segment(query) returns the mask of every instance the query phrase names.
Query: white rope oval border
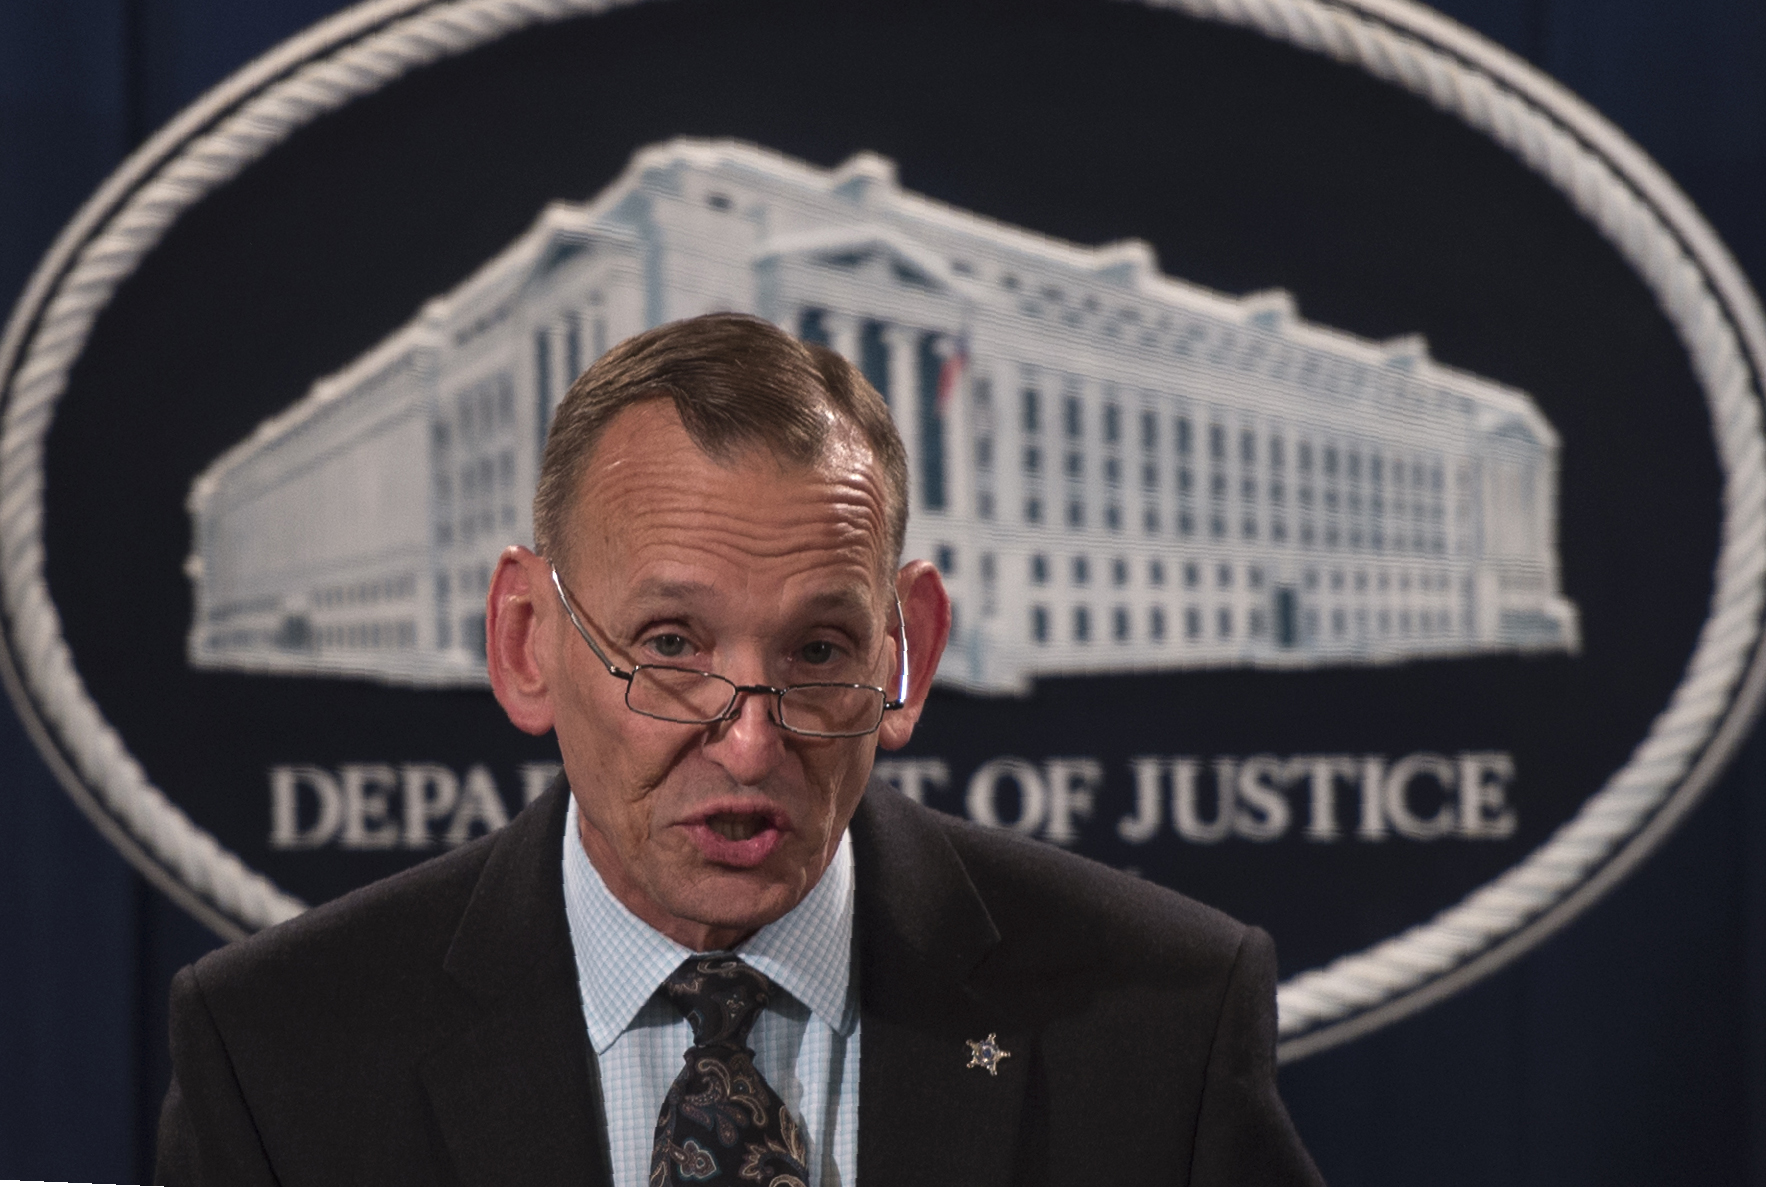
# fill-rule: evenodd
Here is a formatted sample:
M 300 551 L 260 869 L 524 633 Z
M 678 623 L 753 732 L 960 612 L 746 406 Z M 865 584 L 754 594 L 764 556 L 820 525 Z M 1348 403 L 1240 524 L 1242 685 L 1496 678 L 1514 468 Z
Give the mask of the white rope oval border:
M 1168 0 L 1171 7 L 1263 33 L 1344 62 L 1418 95 L 1484 133 L 1553 185 L 1632 265 L 1677 329 L 1706 395 L 1724 478 L 1725 513 L 1710 612 L 1681 683 L 1626 765 L 1529 857 L 1424 924 L 1286 981 L 1278 988 L 1280 1055 L 1288 1062 L 1379 1028 L 1456 991 L 1534 946 L 1594 901 L 1654 848 L 1721 770 L 1754 716 L 1761 695 L 1757 649 L 1766 583 L 1766 451 L 1754 360 L 1766 359 L 1766 332 L 1754 294 L 1712 231 L 1663 172 L 1597 112 L 1529 65 L 1441 17 L 1400 0 L 1362 0 L 1352 5 L 1299 0 Z M 1710 268 L 1727 301 L 1712 291 L 1701 263 Z
M 1766 583 L 1766 457 L 1754 361 L 1766 359 L 1766 322 L 1744 277 L 1704 221 L 1656 165 L 1609 122 L 1546 76 L 1475 34 L 1405 0 L 1142 0 L 1194 16 L 1246 28 L 1361 69 L 1427 100 L 1487 135 L 1562 192 L 1640 274 L 1683 339 L 1707 398 L 1724 479 L 1725 514 L 1711 610 L 1680 685 L 1626 765 L 1545 843 L 1517 865 L 1421 926 L 1284 982 L 1278 990 L 1282 1060 L 1299 1058 L 1381 1026 L 1457 990 L 1523 952 L 1591 903 L 1661 840 L 1719 771 L 1748 728 L 1763 689 L 1757 648 Z M 0 432 L 0 599 L 9 622 L 5 677 L 30 730 L 75 799 L 151 879 L 217 930 L 231 937 L 290 918 L 306 906 L 232 855 L 153 785 L 83 688 L 42 573 L 42 451 L 54 409 L 100 310 L 181 214 L 297 128 L 422 66 L 536 24 L 613 9 L 617 0 L 374 0 L 335 16 L 252 63 L 200 100 L 129 159 L 71 222 L 29 284 L 0 343 L 0 374 L 11 374 Z

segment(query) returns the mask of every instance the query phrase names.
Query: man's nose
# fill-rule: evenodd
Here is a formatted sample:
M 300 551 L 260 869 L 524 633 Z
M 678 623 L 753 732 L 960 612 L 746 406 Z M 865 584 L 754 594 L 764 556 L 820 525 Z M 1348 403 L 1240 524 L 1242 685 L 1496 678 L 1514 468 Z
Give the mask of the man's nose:
M 739 784 L 756 784 L 771 773 L 785 757 L 784 732 L 774 719 L 777 711 L 777 696 L 766 686 L 739 686 L 737 698 L 727 718 L 711 727 L 712 733 L 705 747 L 705 755 L 720 764 Z

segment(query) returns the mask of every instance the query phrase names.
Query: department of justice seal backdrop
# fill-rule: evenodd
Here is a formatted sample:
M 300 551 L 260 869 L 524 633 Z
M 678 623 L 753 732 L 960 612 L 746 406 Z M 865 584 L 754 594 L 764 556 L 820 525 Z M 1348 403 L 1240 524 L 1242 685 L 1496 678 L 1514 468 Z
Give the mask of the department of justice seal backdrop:
M 556 749 L 507 725 L 483 676 L 482 599 L 499 548 L 526 539 L 539 450 L 569 381 L 614 341 L 661 322 L 718 308 L 750 311 L 847 354 L 888 398 L 912 458 L 911 552 L 940 565 L 957 622 L 929 713 L 909 750 L 880 756 L 879 773 L 928 805 L 1065 846 L 1192 894 L 1276 934 L 1283 1058 L 1352 1038 L 1470 983 L 1549 935 L 1645 856 L 1723 769 L 1758 705 L 1766 520 L 1759 305 L 1719 241 L 1663 173 L 1599 115 L 1519 60 L 1425 9 L 1391 0 L 805 4 L 775 0 L 380 0 L 344 12 L 248 66 L 163 129 L 93 196 L 38 270 L 1 342 L 0 549 L 9 689 L 69 793 L 139 869 L 224 935 L 242 935 L 501 825 L 557 773 Z

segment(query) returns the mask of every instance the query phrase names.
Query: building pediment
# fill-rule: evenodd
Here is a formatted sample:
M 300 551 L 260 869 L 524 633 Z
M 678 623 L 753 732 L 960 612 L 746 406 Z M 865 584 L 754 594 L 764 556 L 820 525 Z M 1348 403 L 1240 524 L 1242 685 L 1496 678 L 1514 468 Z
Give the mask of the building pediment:
M 753 258 L 756 265 L 796 261 L 813 267 L 851 273 L 869 270 L 885 271 L 894 283 L 935 293 L 953 294 L 967 287 L 942 257 L 904 235 L 880 226 L 830 228 L 771 240 Z

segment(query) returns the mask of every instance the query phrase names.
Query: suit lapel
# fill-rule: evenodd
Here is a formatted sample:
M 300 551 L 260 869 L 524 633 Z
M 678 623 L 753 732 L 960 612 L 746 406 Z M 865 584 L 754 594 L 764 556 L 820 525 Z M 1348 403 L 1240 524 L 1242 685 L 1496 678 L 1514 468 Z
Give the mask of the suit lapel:
M 1010 1181 L 1035 1053 L 1032 1031 L 1004 1013 L 971 983 L 970 974 L 1000 937 L 949 841 L 921 809 L 874 782 L 852 825 L 858 881 L 857 928 L 862 1019 L 858 1180 L 862 1183 L 950 1181 L 984 1187 Z M 1010 1055 L 997 1062 L 996 1074 L 969 1065 L 969 1040 L 984 1041 L 991 1033 Z
M 976 989 L 969 976 L 1000 938 L 951 844 L 924 811 L 874 782 L 854 819 L 862 1033 L 858 1180 L 871 1183 L 946 1181 L 989 1187 L 1010 1181 L 1036 1054 L 1033 1031 Z M 584 1025 L 562 892 L 559 855 L 567 795 L 561 781 L 502 832 L 453 939 L 444 967 L 483 1007 L 481 1014 L 425 1059 L 419 1069 L 441 1139 L 462 1187 L 569 1183 L 611 1187 L 599 1081 Z M 969 1042 L 992 1034 L 1008 1053 L 993 1073 L 971 1066 Z
M 563 900 L 559 853 L 567 801 L 562 780 L 502 832 L 453 939 L 444 967 L 484 1008 L 475 1020 L 425 1059 L 419 1069 L 441 1137 L 462 1187 L 527 1184 L 611 1184 L 599 1083 L 586 1034 Z

